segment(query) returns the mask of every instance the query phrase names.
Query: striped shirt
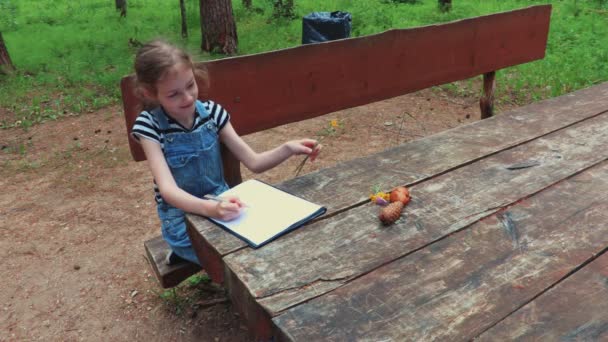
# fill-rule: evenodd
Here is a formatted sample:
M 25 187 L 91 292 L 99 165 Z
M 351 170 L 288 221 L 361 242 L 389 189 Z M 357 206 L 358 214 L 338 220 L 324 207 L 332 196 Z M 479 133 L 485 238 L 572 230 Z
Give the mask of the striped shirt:
M 220 105 L 212 101 L 208 101 L 202 102 L 209 115 L 208 117 L 203 119 L 197 112 L 195 118 L 192 129 L 188 129 L 184 127 L 167 114 L 168 128 L 166 131 L 162 131 L 158 122 L 155 116 L 147 111 L 141 112 L 135 122 L 131 134 L 138 142 L 142 138 L 148 139 L 160 143 L 161 149 L 164 153 L 164 146 L 165 134 L 170 133 L 192 133 L 198 130 L 209 120 L 213 120 L 218 128 L 218 132 L 230 121 L 230 116 L 226 110 Z M 160 192 L 155 180 L 154 182 L 155 199 L 158 204 L 161 199 Z

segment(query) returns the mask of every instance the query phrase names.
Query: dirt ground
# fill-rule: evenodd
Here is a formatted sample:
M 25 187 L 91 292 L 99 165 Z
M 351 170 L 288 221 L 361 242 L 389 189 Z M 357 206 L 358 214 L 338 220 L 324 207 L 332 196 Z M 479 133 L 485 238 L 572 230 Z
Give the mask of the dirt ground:
M 248 341 L 250 336 L 229 302 L 206 307 L 206 301 L 222 297 L 221 293 L 207 291 L 208 286 L 183 284 L 174 291 L 165 291 L 158 285 L 145 256 L 143 242 L 161 233 L 153 202 L 152 181 L 146 162 L 137 163 L 132 160 L 128 148 L 125 124 L 120 106 L 112 106 L 96 112 L 65 118 L 35 126 L 26 131 L 19 129 L 0 130 L 0 189 L 0 260 L 2 272 L 0 298 L 0 341 L 42 340 L 47 341 L 117 341 L 128 340 L 163 341 Z M 323 137 L 324 150 L 317 161 L 304 167 L 304 173 L 369 154 L 415 139 L 479 119 L 478 98 L 453 98 L 438 90 L 426 90 L 420 92 L 273 129 L 244 137 L 254 149 L 260 151 L 297 137 Z M 292 159 L 264 174 L 254 175 L 244 171 L 245 178 L 255 177 L 273 184 L 292 177 L 301 157 Z M 331 130 L 331 120 L 338 125 Z

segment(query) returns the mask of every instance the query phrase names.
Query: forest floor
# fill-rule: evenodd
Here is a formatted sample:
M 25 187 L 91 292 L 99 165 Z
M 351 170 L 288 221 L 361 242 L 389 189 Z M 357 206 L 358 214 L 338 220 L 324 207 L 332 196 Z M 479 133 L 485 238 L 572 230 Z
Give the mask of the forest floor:
M 242 321 L 229 302 L 206 306 L 207 301 L 223 296 L 201 283 L 193 285 L 185 282 L 173 291 L 165 291 L 159 286 L 146 259 L 143 242 L 161 233 L 153 202 L 152 181 L 146 162 L 135 163 L 131 158 L 121 106 L 115 105 L 98 111 L 44 123 L 25 130 L 20 128 L 0 130 L 0 188 L 0 262 L 2 271 L 0 299 L 0 341 L 51 340 L 121 341 L 126 340 L 166 341 L 248 341 L 249 336 Z M 323 137 L 323 151 L 315 163 L 308 163 L 302 173 L 310 172 L 458 126 L 479 120 L 478 98 L 449 96 L 441 90 L 433 89 L 330 114 L 302 122 L 287 125 L 243 137 L 255 150 L 261 151 L 298 137 Z M 301 158 L 294 158 L 263 174 L 254 175 L 244 171 L 244 179 L 253 177 L 276 184 L 292 177 Z

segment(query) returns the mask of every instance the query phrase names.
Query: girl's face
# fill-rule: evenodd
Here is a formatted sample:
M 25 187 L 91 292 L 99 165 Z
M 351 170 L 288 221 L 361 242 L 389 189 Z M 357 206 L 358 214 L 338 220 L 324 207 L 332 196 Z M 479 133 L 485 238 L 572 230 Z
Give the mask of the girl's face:
M 156 83 L 157 99 L 164 109 L 174 118 L 189 118 L 195 113 L 195 104 L 198 94 L 198 89 L 192 68 L 188 65 L 183 63 L 179 63 L 165 74 L 165 76 Z

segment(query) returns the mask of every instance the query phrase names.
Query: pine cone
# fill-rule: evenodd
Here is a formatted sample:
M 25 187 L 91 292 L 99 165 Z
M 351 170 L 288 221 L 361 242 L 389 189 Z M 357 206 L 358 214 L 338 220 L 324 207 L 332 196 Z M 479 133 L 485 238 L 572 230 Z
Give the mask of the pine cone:
M 393 223 L 399 219 L 404 206 L 403 202 L 398 201 L 392 203 L 381 209 L 379 216 L 380 221 L 385 225 L 389 225 Z

